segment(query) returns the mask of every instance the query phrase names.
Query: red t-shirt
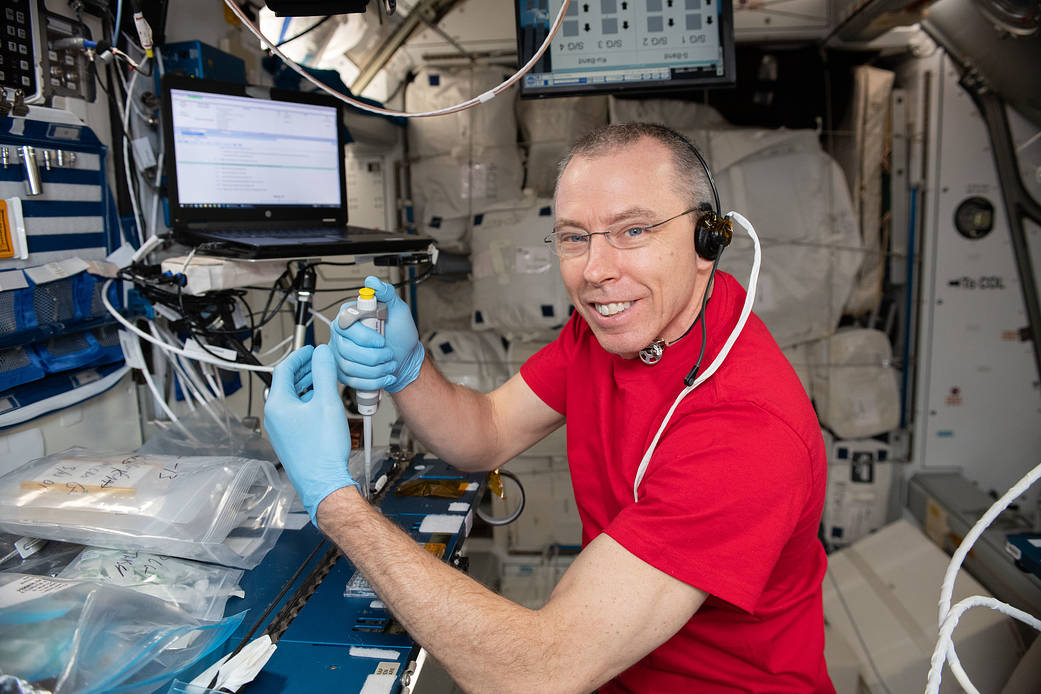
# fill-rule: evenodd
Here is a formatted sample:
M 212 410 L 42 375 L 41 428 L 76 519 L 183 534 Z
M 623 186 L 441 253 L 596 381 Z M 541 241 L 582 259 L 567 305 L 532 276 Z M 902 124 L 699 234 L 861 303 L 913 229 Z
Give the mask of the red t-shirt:
M 697 358 L 701 340 L 700 324 L 665 352 L 657 366 L 605 353 L 585 321 L 576 312 L 557 339 L 522 365 L 521 376 L 540 398 L 567 418 L 567 451 L 576 501 L 583 525 L 583 546 L 603 531 L 644 562 L 710 595 L 694 617 L 672 638 L 599 690 L 603 694 L 630 692 L 834 692 L 825 667 L 821 585 L 827 562 L 817 535 L 825 495 L 826 458 L 818 421 L 801 383 L 760 319 L 752 314 L 720 369 L 681 402 L 658 444 L 634 502 L 633 485 L 638 464 Z M 734 278 L 719 271 L 706 311 L 707 342 L 702 371 L 711 363 L 735 325 L 746 293 Z

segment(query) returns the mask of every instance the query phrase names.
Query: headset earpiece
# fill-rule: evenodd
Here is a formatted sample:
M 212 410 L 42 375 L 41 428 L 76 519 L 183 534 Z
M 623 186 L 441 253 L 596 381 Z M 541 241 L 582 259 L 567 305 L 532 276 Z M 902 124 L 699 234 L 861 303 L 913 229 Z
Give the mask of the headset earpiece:
M 713 262 L 717 260 L 725 248 L 731 243 L 733 236 L 732 224 L 729 219 L 717 215 L 715 211 L 709 210 L 703 213 L 695 228 L 695 250 L 700 257 Z

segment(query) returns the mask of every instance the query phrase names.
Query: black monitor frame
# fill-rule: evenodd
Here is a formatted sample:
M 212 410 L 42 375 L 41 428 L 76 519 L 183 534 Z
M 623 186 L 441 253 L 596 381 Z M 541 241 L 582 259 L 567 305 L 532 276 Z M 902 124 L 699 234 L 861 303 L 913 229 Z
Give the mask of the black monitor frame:
M 521 98 L 532 99 L 602 94 L 636 95 L 713 88 L 732 87 L 736 81 L 736 67 L 733 10 L 732 0 L 714 0 L 718 3 L 719 31 L 722 50 L 723 74 L 697 74 L 670 80 L 599 83 L 553 87 L 526 87 L 524 77 L 519 81 Z M 524 34 L 521 24 L 522 3 L 526 4 L 528 0 L 514 0 L 518 50 L 518 65 L 527 64 L 544 39 L 544 35 L 536 42 Z M 533 65 L 531 73 L 544 72 L 541 68 L 551 59 L 552 44 L 537 64 Z M 574 3 L 581 3 L 586 0 L 570 0 Z M 556 17 L 550 16 L 550 24 Z M 645 0 L 631 0 L 641 3 Z
M 196 78 L 168 73 L 162 76 L 160 105 L 164 146 L 167 153 L 164 164 L 171 227 L 178 227 L 196 223 L 270 221 L 276 220 L 330 222 L 340 225 L 347 223 L 347 204 L 345 151 L 346 137 L 343 122 L 343 103 L 327 94 L 299 92 L 272 87 L 249 85 Z M 171 89 L 211 93 L 220 95 L 255 98 L 265 100 L 318 105 L 335 108 L 337 113 L 337 133 L 339 157 L 340 205 L 332 207 L 314 207 L 303 205 L 263 205 L 241 208 L 194 208 L 180 205 L 174 149 L 174 137 L 171 100 Z

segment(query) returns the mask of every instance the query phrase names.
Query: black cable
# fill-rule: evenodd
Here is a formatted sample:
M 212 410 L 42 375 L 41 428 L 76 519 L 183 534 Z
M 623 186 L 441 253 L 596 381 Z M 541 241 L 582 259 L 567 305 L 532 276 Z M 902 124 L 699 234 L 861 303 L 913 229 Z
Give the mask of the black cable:
M 305 35 L 315 30 L 330 19 L 331 19 L 332 15 L 327 15 L 314 24 L 295 35 L 281 41 L 276 44 L 276 47 L 280 47 Z
M 431 265 L 428 269 L 415 278 L 405 280 L 391 284 L 395 289 L 403 287 L 410 284 L 417 285 L 428 279 L 433 273 L 434 267 Z M 316 313 L 321 313 L 330 308 L 350 299 L 350 294 L 322 307 L 313 309 Z M 315 291 L 336 291 L 348 293 L 358 291 L 362 286 L 355 287 L 328 289 L 325 290 L 319 289 Z
M 696 363 L 684 379 L 685 386 L 689 387 L 693 384 L 699 370 L 705 353 L 706 345 L 706 308 L 715 273 L 719 263 L 719 255 L 714 262 L 708 283 L 707 283 L 703 297 L 700 315 L 701 317 L 701 344 L 699 356 Z

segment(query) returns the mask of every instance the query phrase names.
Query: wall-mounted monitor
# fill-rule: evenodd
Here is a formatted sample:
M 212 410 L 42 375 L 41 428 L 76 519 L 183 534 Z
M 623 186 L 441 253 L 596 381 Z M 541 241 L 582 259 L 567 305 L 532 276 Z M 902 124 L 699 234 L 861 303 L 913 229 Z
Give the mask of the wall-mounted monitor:
M 546 53 L 521 81 L 521 96 L 526 97 L 544 97 L 612 92 L 646 93 L 659 91 L 729 86 L 735 81 L 733 15 L 731 0 L 572 0 L 560 29 Z M 555 17 L 563 4 L 563 0 L 515 0 L 520 64 L 525 64 L 543 42 Z

